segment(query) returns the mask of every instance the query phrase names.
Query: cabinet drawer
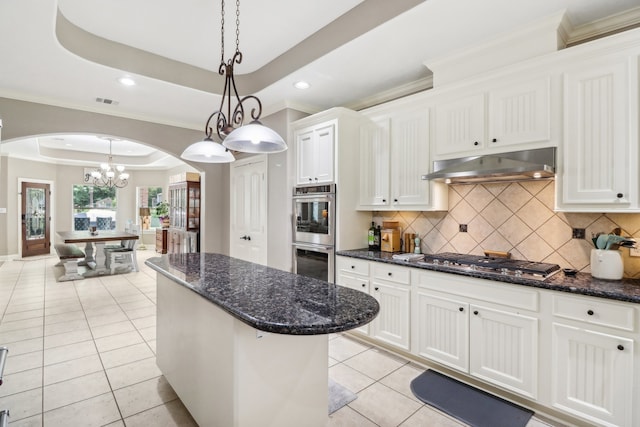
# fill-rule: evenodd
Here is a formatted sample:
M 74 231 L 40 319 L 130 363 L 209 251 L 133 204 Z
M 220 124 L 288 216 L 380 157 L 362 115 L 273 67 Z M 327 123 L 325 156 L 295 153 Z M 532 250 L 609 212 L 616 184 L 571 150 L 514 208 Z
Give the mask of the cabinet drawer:
M 393 266 L 388 264 L 375 262 L 373 265 L 373 275 L 374 279 L 384 280 L 399 283 L 406 284 L 410 284 L 410 269 L 406 267 L 401 267 Z
M 476 278 L 469 278 L 458 276 L 453 274 L 420 270 L 415 269 L 414 272 L 414 284 L 421 288 L 471 298 L 475 300 L 485 301 L 510 307 L 517 309 L 523 309 L 536 312 L 539 311 L 539 294 L 537 290 L 522 286 L 510 284 L 504 284 L 488 280 Z
M 369 292 L 369 280 L 366 278 L 353 277 L 344 275 L 340 275 L 338 280 L 338 284 L 342 286 L 361 291 L 368 294 Z
M 369 276 L 369 262 L 365 260 L 347 257 L 337 257 L 336 263 L 338 271 L 348 272 L 351 274 L 355 274 L 365 276 Z
M 583 322 L 615 328 L 627 331 L 634 331 L 635 319 L 635 310 L 633 306 L 620 303 L 601 301 L 603 300 L 597 298 L 579 297 L 553 296 L 553 314 L 558 317 L 575 320 Z

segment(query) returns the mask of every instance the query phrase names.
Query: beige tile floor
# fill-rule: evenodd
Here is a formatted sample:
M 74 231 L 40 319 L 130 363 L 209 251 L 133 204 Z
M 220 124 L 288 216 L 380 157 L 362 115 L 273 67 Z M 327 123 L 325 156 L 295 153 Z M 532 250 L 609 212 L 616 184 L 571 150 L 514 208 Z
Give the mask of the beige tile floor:
M 155 273 L 144 265 L 144 260 L 156 253 L 148 250 L 139 252 L 140 272 L 58 283 L 54 276 L 55 257 L 42 257 L 31 260 L 6 261 L 0 268 L 0 344 L 10 348 L 4 375 L 4 383 L 0 388 L 0 408 L 10 408 L 10 426 L 66 426 L 196 426 L 193 420 L 155 364 Z M 374 347 L 364 345 L 344 335 L 331 335 L 330 339 L 329 374 L 336 381 L 358 394 L 358 398 L 332 415 L 327 425 L 331 427 L 365 426 L 416 426 L 455 427 L 463 425 L 419 402 L 409 390 L 409 381 L 422 372 L 422 368 Z M 528 427 L 549 426 L 533 418 Z

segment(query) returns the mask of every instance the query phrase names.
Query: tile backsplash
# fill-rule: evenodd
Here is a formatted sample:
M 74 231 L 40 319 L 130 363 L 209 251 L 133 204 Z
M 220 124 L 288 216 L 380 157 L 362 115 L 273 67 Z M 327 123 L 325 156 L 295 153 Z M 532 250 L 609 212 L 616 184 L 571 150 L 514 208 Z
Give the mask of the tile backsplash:
M 617 227 L 622 228 L 622 236 L 632 236 L 640 240 L 640 214 L 624 213 L 576 213 L 554 212 L 555 181 L 528 181 L 527 182 L 449 186 L 449 212 L 416 212 L 394 211 L 373 213 L 373 221 L 381 225 L 383 220 L 394 220 L 399 222 L 402 233 L 416 233 L 421 239 L 421 248 L 424 253 L 453 252 L 483 255 L 483 250 L 494 250 L 511 252 L 513 258 L 558 264 L 562 267 L 571 267 L 583 272 L 590 272 L 590 253 L 593 246 L 591 236 L 597 232 L 610 233 Z M 640 278 L 640 257 L 630 257 L 628 249 L 622 248 L 625 271 L 625 277 Z M 585 239 L 573 238 L 573 228 L 585 229 Z M 467 224 L 467 232 L 460 232 L 460 224 Z

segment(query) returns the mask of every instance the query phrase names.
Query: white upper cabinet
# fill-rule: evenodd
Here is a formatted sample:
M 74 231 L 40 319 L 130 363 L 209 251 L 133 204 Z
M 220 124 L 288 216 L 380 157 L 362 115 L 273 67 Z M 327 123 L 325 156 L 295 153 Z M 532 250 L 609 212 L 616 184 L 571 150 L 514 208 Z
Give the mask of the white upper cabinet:
M 422 108 L 412 111 L 400 110 L 396 113 L 375 118 L 361 125 L 360 132 L 360 193 L 359 210 L 447 210 L 446 187 L 421 180 L 421 175 L 428 171 L 430 164 L 430 149 L 429 108 Z
M 479 94 L 438 105 L 436 109 L 436 131 L 435 152 L 438 156 L 453 153 L 471 153 L 484 147 L 485 135 L 485 94 Z
M 375 208 L 389 206 L 390 194 L 390 180 L 391 176 L 390 171 L 390 118 L 384 118 L 362 124 L 360 130 L 360 205 Z
M 296 183 L 300 185 L 320 183 L 329 183 L 334 181 L 334 147 L 335 123 L 329 123 L 298 131 L 295 136 L 297 155 L 297 176 Z
M 546 77 L 538 79 L 522 82 L 515 85 L 508 86 L 490 91 L 488 95 L 488 144 L 492 146 L 504 146 L 518 144 L 550 141 L 551 136 L 550 125 L 550 107 L 551 85 L 550 78 Z
M 558 206 L 559 210 L 602 211 L 637 208 L 638 179 L 637 162 L 638 127 L 637 106 L 638 57 L 619 56 L 611 58 L 602 58 L 586 61 L 564 72 L 565 96 L 565 134 L 561 152 L 563 169 L 558 188 Z
M 501 148 L 522 144 L 537 143 L 548 144 L 551 137 L 550 121 L 551 103 L 551 82 L 549 76 L 497 87 L 486 92 L 476 94 L 438 104 L 436 108 L 436 129 L 435 156 L 450 157 L 451 154 L 461 155 L 473 155 L 480 150 L 505 151 Z

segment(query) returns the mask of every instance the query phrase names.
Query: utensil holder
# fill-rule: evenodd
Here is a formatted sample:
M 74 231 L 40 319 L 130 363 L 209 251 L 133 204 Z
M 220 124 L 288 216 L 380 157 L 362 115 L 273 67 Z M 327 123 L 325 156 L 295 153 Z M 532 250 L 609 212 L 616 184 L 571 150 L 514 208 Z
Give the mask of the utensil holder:
M 597 278 L 611 280 L 618 280 L 622 279 L 624 271 L 622 257 L 620 251 L 614 250 L 592 249 L 590 258 L 591 266 L 591 273 L 594 278 Z

